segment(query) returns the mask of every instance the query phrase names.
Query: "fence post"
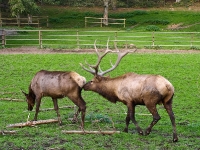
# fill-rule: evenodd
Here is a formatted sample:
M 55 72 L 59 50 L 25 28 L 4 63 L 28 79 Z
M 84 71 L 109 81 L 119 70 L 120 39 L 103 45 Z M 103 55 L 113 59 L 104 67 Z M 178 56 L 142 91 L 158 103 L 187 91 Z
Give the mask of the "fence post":
M 115 33 L 115 43 L 117 47 L 117 30 Z
M 193 44 L 194 33 L 192 33 L 191 38 L 191 49 L 193 45 L 192 42 Z
M 87 27 L 87 17 L 85 17 L 85 27 Z
M 2 46 L 4 49 L 5 47 L 6 42 L 5 35 L 5 30 L 1 30 L 2 33 L 1 34 Z
M 77 45 L 78 51 L 80 49 L 79 36 L 79 31 L 77 29 Z
M 38 29 L 40 26 L 40 22 L 38 17 L 37 21 L 38 19 Z
M 154 46 L 155 42 L 154 44 L 155 40 L 155 36 L 153 31 L 152 36 L 152 46 Z
M 17 22 L 19 28 L 20 26 L 20 15 L 17 16 Z
M 39 30 L 39 45 L 41 49 L 43 48 L 42 41 L 42 32 L 43 31 Z
M 49 19 L 47 15 L 47 29 L 49 26 Z
M 124 17 L 124 27 L 125 29 L 125 24 L 126 20 L 125 22 L 126 19 Z

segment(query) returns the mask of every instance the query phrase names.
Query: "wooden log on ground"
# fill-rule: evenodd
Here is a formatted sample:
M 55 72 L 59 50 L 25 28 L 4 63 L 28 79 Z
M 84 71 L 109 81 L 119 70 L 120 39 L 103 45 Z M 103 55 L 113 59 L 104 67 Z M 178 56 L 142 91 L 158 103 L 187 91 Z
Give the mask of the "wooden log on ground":
M 11 101 L 21 102 L 25 102 L 25 100 L 18 99 L 10 98 L 0 98 L 0 100 Z
M 83 131 L 71 130 L 72 131 L 63 130 L 62 133 L 67 134 L 105 134 L 109 135 L 117 133 L 118 133 L 119 135 L 120 131 L 85 131 L 87 130 Z
M 49 111 L 56 110 L 53 108 L 48 108 L 44 109 L 40 109 L 39 112 Z M 61 106 L 63 107 L 59 107 L 59 109 L 64 109 L 71 108 L 75 108 L 77 106 Z M 26 112 L 28 112 L 28 110 L 23 111 Z M 33 112 L 35 111 L 34 109 Z
M 12 131 L 2 130 L 1 132 L 0 130 L 0 135 L 13 134 L 17 133 L 15 132 L 17 131 Z
M 9 128 L 17 128 L 29 126 L 29 127 L 32 126 L 43 124 L 55 123 L 59 121 L 56 119 L 49 119 L 47 120 L 42 120 L 34 121 L 30 121 L 22 123 L 11 124 L 6 127 Z

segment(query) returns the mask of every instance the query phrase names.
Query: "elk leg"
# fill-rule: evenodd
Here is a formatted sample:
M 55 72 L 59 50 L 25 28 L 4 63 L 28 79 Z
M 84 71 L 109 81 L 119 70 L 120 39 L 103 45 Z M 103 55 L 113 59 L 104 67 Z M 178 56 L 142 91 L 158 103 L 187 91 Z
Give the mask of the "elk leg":
M 128 128 L 130 120 L 130 116 L 129 112 L 127 112 L 126 121 L 126 127 L 124 128 L 124 132 L 127 132 L 128 134 Z
M 72 122 L 74 123 L 78 122 L 78 118 L 77 118 L 80 112 L 80 108 L 79 107 L 76 113 L 75 112 Z
M 54 108 L 57 114 L 58 120 L 59 125 L 62 125 L 62 122 L 60 116 L 58 104 L 57 99 L 53 98 L 52 98 L 54 106 Z
M 142 130 L 139 126 L 136 120 L 135 119 L 135 105 L 131 105 L 133 106 L 128 106 L 128 111 L 126 119 L 126 126 L 124 130 L 126 131 L 126 129 L 128 133 L 128 127 L 130 120 L 131 119 L 134 124 L 135 125 L 137 130 L 140 135 L 143 135 L 143 131 Z
M 73 121 L 75 118 L 76 120 L 79 113 L 80 111 L 81 113 L 81 129 L 84 130 L 84 123 L 85 115 L 86 107 L 86 103 L 85 102 L 79 94 L 76 94 L 80 96 L 75 98 L 74 97 L 70 97 L 69 95 L 69 97 L 72 101 L 73 103 L 79 107 L 78 111 L 75 113 Z
M 150 112 L 153 116 L 153 120 L 146 130 L 145 132 L 145 136 L 146 135 L 150 134 L 151 131 L 153 126 L 158 122 L 161 118 L 158 113 L 156 108 L 156 104 L 155 106 L 150 105 L 152 106 L 147 107 Z
M 172 101 L 171 101 L 167 103 L 164 103 L 164 106 L 170 118 L 172 124 L 173 130 L 173 142 L 177 142 L 178 140 L 178 138 L 176 130 L 175 118 L 174 114 L 172 110 Z
M 34 121 L 37 121 L 37 118 L 38 114 L 41 101 L 41 97 L 37 97 L 39 98 L 36 98 L 36 110 L 34 118 Z

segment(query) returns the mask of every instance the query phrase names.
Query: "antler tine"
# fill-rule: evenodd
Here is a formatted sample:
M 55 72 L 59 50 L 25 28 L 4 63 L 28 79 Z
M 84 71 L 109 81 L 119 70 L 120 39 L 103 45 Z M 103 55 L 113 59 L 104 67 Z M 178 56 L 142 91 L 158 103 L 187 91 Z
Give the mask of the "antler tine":
M 108 38 L 107 44 L 107 48 L 105 52 L 101 55 L 100 54 L 98 51 L 96 44 L 97 39 L 96 41 L 95 39 L 94 46 L 95 50 L 98 57 L 97 63 L 94 65 L 88 64 L 85 60 L 85 62 L 89 67 L 90 68 L 86 68 L 81 62 L 80 64 L 82 68 L 88 72 L 92 73 L 93 75 L 97 74 L 95 75 L 100 74 L 102 73 L 98 73 L 99 65 L 102 59 L 107 53 L 111 52 L 113 51 L 108 48 L 109 39 Z M 102 72 L 101 69 L 100 72 Z
M 122 58 L 130 52 L 131 52 L 133 51 L 128 51 L 130 50 L 124 52 L 120 52 L 116 45 L 116 43 L 114 43 L 115 47 L 115 48 L 117 51 L 112 51 L 116 53 L 117 52 L 118 56 L 118 57 L 114 65 L 113 65 L 111 61 L 110 62 L 110 63 L 112 67 L 109 69 L 103 72 L 99 73 L 99 75 L 103 75 L 102 76 L 107 73 L 113 70 L 117 67 L 120 62 Z
M 82 63 L 79 63 L 83 69 L 87 71 L 88 72 L 92 73 L 94 76 L 95 72 L 90 66 L 88 67 L 91 69 L 86 68 Z
M 97 47 L 96 46 L 96 41 L 97 41 L 96 39 L 94 44 L 95 50 L 97 54 L 98 58 L 96 65 L 95 63 L 95 65 L 91 65 L 87 64 L 92 68 L 95 69 L 96 73 L 98 72 L 98 68 L 100 63 L 102 59 L 107 53 L 111 52 L 113 51 L 108 48 L 109 39 L 107 42 L 107 48 L 105 52 L 101 55 L 100 54 L 98 51 Z

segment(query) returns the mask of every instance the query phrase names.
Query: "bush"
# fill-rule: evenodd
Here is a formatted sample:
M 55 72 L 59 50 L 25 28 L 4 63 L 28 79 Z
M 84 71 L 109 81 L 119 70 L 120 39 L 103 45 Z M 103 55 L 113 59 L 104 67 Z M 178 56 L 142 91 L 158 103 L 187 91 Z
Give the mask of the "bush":
M 160 28 L 158 26 L 152 25 L 148 25 L 146 28 L 147 31 L 160 31 Z
M 143 22 L 145 23 L 152 24 L 156 25 L 154 24 L 161 25 L 166 25 L 170 23 L 169 21 L 165 20 L 161 20 L 155 19 L 157 20 L 147 20 Z

